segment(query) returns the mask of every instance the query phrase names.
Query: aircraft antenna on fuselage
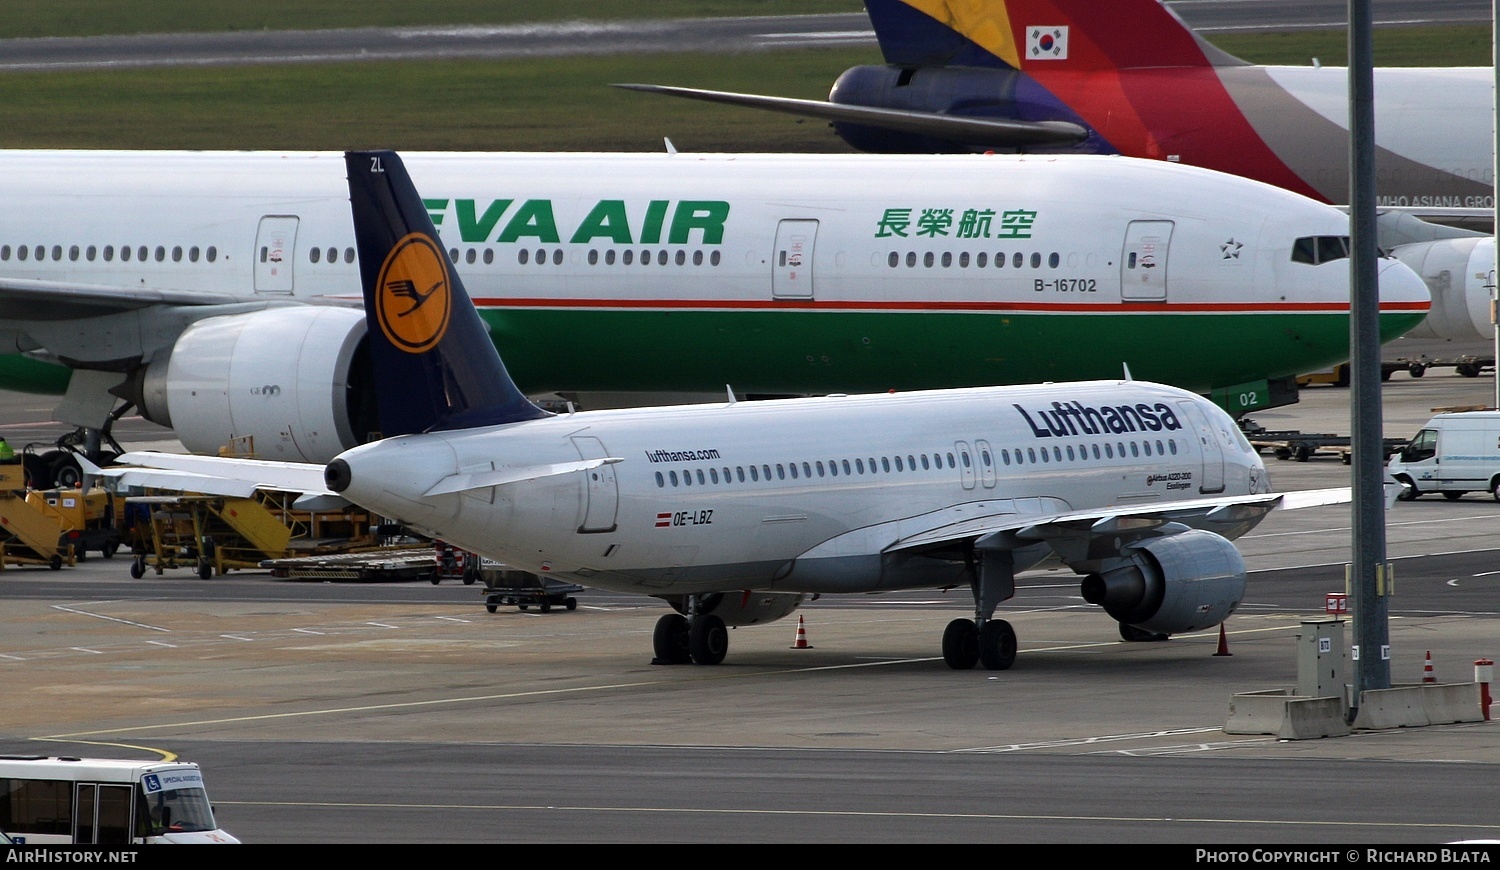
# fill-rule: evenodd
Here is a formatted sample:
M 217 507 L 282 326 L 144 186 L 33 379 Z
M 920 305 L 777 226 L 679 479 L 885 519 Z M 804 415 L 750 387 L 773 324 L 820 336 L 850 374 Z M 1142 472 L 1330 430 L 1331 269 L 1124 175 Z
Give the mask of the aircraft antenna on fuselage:
M 379 389 L 379 416 L 384 437 L 515 422 L 552 416 L 522 395 L 509 375 L 446 252 L 429 215 L 400 158 L 392 151 L 347 152 L 345 156 L 373 370 Z
M 1127 363 L 1122 362 L 1123 374 L 1124 380 L 1128 382 L 1134 380 Z

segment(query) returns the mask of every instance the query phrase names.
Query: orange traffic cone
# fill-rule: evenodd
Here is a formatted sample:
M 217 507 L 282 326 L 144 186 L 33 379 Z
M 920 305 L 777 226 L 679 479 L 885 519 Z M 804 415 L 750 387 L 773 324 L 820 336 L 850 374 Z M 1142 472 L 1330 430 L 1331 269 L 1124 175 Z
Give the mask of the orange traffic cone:
M 811 645 L 808 643 L 806 633 L 803 617 L 799 615 L 798 624 L 796 632 L 794 645 L 790 649 L 812 649 Z
M 1214 656 L 1231 656 L 1227 644 L 1227 634 L 1224 626 L 1221 622 L 1219 639 L 1217 651 L 1214 654 Z
M 1432 663 L 1430 650 L 1426 654 L 1423 672 L 1423 684 L 1432 684 L 1436 682 Z

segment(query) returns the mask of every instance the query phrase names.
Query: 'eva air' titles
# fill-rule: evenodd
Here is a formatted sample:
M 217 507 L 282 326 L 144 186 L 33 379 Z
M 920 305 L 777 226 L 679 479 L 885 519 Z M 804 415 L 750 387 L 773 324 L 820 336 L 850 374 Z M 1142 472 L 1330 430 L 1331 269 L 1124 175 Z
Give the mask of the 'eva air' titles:
M 565 202 L 556 204 L 550 199 L 513 200 L 425 199 L 425 205 L 435 226 L 450 233 L 455 230 L 464 243 L 536 241 L 541 243 L 690 244 L 721 245 L 731 205 L 725 201 L 701 200 L 649 200 L 643 204 L 616 200 L 600 200 L 579 216 L 585 203 Z

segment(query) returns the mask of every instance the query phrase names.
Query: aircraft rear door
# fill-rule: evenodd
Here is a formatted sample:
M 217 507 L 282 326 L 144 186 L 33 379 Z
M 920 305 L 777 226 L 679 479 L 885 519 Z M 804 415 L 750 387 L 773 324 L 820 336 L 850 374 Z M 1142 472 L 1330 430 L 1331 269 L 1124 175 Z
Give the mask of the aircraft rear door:
M 586 502 L 583 521 L 578 529 L 578 533 L 600 533 L 615 531 L 618 502 L 618 487 L 613 464 L 585 470 L 586 485 L 584 495 Z M 601 459 L 609 456 L 599 439 L 591 436 L 573 436 L 572 440 L 582 459 Z
M 789 219 L 779 221 L 776 237 L 773 265 L 772 285 L 773 299 L 812 299 L 814 294 L 813 279 L 813 257 L 818 224 L 817 220 Z
M 299 220 L 297 216 L 281 216 L 270 215 L 261 217 L 256 240 L 254 275 L 254 288 L 256 293 L 279 294 L 290 294 L 294 292 L 294 264 Z
M 1225 486 L 1223 448 L 1221 442 L 1204 413 L 1195 403 L 1188 401 L 1178 402 L 1188 421 L 1191 435 L 1195 435 L 1200 442 L 1201 478 L 1198 489 L 1199 493 L 1206 494 L 1222 492 Z
M 1167 301 L 1168 259 L 1170 241 L 1174 226 L 1173 221 L 1133 221 L 1128 224 L 1121 265 L 1121 301 Z

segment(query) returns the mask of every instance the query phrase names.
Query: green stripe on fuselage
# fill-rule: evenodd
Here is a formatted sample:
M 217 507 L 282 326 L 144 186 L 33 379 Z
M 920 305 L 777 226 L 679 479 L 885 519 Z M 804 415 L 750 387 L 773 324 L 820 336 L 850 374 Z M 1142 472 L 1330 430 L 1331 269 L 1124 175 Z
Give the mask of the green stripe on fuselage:
M 1348 359 L 1348 320 L 1343 314 L 1074 315 L 803 311 L 548 310 L 487 308 L 481 311 L 513 377 L 524 390 L 675 391 L 721 391 L 727 383 L 739 392 L 810 393 L 904 390 L 1120 377 L 1125 363 L 1137 379 L 1158 381 L 1205 393 L 1212 388 L 1321 370 Z M 0 389 L 49 394 L 64 393 L 71 373 L 64 367 L 13 354 L 0 356 Z M 1392 340 L 1422 321 L 1421 313 L 1400 313 L 1381 316 L 1381 340 Z
M 719 391 L 727 384 L 739 392 L 790 393 L 857 392 L 922 389 L 1120 377 L 1126 363 L 1135 379 L 1158 381 L 1205 393 L 1216 387 L 1321 370 L 1349 359 L 1349 324 L 1345 314 L 996 314 L 817 311 L 754 311 L 568 310 L 485 308 L 482 313 L 512 376 L 524 390 Z M 1382 341 L 1393 339 L 1422 321 L 1423 313 L 1382 314 Z

